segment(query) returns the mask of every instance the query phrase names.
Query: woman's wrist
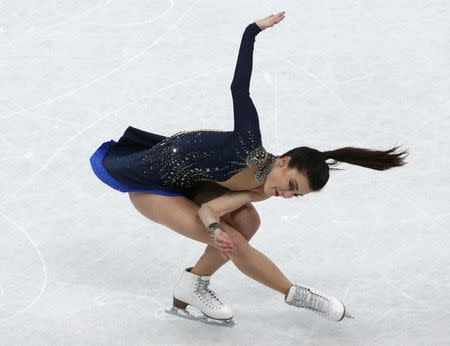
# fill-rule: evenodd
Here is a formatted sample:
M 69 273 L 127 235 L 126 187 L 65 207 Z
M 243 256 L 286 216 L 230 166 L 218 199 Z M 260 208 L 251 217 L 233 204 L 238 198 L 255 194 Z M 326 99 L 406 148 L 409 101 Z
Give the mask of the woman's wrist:
M 212 239 L 215 235 L 215 231 L 222 228 L 222 225 L 218 222 L 214 222 L 209 225 L 208 224 L 207 230 L 208 228 L 208 233 Z
M 255 25 L 261 32 L 263 29 L 263 28 L 255 22 L 254 22 L 250 25 Z

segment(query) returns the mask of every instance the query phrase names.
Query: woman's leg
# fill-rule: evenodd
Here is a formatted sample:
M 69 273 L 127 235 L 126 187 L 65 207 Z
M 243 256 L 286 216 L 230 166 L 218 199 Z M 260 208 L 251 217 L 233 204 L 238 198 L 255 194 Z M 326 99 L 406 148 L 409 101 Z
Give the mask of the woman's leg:
M 129 195 L 133 204 L 140 213 L 146 217 L 167 227 L 185 236 L 212 246 L 214 245 L 198 215 L 199 206 L 192 201 L 185 197 L 172 197 L 152 194 L 130 193 Z M 234 252 L 228 256 L 242 273 L 267 286 L 286 295 L 292 284 L 281 271 L 268 257 L 249 245 L 247 239 L 233 227 L 224 221 L 222 222 L 224 230 L 228 235 L 235 246 Z
M 222 216 L 221 219 L 228 223 L 242 234 L 248 241 L 252 237 L 259 227 L 260 223 L 258 212 L 250 202 L 240 208 Z M 200 182 L 193 186 L 189 189 L 184 191 L 184 195 L 199 206 L 221 196 L 230 190 L 214 182 L 208 181 L 204 182 Z M 226 256 L 226 260 L 215 246 L 208 245 L 200 258 L 190 272 L 199 275 L 212 275 L 222 266 L 230 260 Z
M 191 270 L 191 272 L 197 275 L 203 276 L 204 275 L 210 276 L 214 274 L 217 270 L 230 260 L 229 258 L 225 259 L 222 256 L 219 250 L 213 246 L 207 245 L 205 250 L 195 265 Z
M 251 203 L 249 203 L 230 213 L 224 215 L 220 218 L 237 230 L 249 241 L 257 231 L 260 225 L 260 219 L 258 213 L 255 208 Z M 215 246 L 208 245 L 203 254 L 192 269 L 191 272 L 198 275 L 212 275 L 221 267 L 230 260 L 227 256 L 225 260 L 219 250 Z
M 228 234 L 235 245 L 236 249 L 233 253 L 228 255 L 233 262 L 241 272 L 259 282 L 281 293 L 286 296 L 291 286 L 293 285 L 281 271 L 269 258 L 259 251 L 248 244 L 245 238 L 240 233 L 224 222 L 224 231 Z

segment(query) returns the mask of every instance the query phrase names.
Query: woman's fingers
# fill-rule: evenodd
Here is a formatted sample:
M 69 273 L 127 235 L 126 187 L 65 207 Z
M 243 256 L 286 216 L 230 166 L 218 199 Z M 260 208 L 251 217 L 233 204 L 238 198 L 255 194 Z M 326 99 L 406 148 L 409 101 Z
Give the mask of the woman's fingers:
M 276 24 L 283 20 L 285 16 L 285 12 L 283 11 L 280 12 L 276 14 L 277 15 L 272 14 L 269 16 L 259 21 L 258 20 L 259 26 L 263 29 L 264 29 L 268 27 L 271 27 Z
M 220 244 L 219 246 L 224 249 L 228 249 L 231 250 L 235 248 L 231 245 L 225 244 Z
M 216 238 L 218 242 L 223 243 L 230 244 L 231 246 L 231 243 L 228 237 L 220 237 Z
M 222 240 L 218 240 L 219 245 L 228 246 L 232 246 L 232 244 L 230 242 Z
M 221 251 L 222 250 L 227 252 L 231 252 L 234 251 L 234 245 L 226 234 L 221 234 L 215 238 L 215 240 L 217 244 Z
M 231 250 L 235 249 L 234 248 L 233 244 L 226 242 L 222 242 L 218 244 L 220 245 L 219 246 L 224 249 Z
M 234 249 L 234 248 L 233 244 L 226 241 L 216 239 L 218 247 L 221 249 L 219 250 L 229 251 L 233 251 Z
M 220 243 L 219 245 L 224 247 L 233 248 L 233 244 L 229 243 Z
M 233 251 L 228 249 L 222 249 L 221 251 L 225 254 L 232 254 Z
M 283 11 L 281 12 L 280 12 L 275 15 L 273 15 L 273 14 L 267 17 L 268 18 L 274 17 L 278 17 L 283 16 L 285 12 Z
M 284 12 L 285 14 L 284 10 L 283 12 L 278 13 L 275 17 L 276 20 L 281 20 L 284 16 Z

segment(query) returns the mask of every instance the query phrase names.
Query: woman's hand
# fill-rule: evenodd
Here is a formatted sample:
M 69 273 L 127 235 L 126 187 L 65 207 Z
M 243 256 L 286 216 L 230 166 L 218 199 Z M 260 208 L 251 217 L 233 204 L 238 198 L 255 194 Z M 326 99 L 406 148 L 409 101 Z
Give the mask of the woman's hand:
M 228 258 L 227 254 L 231 254 L 234 250 L 235 249 L 234 245 L 226 232 L 225 232 L 220 229 L 216 229 L 214 233 L 214 246 L 220 251 L 222 256 L 224 259 L 228 259 Z
M 283 11 L 275 15 L 271 15 L 265 18 L 257 20 L 255 22 L 261 30 L 263 30 L 276 24 L 283 20 L 285 16 L 285 12 Z

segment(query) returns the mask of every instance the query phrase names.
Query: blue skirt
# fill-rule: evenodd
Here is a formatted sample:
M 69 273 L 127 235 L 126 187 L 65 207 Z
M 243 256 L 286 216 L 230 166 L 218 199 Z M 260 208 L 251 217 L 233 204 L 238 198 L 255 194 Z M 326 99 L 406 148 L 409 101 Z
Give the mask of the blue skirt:
M 183 193 L 174 193 L 158 189 L 152 189 L 136 188 L 130 187 L 118 181 L 109 174 L 104 167 L 102 162 L 111 147 L 118 142 L 111 140 L 110 141 L 104 142 L 93 154 L 90 158 L 90 163 L 93 170 L 96 176 L 104 183 L 112 188 L 121 192 L 147 192 L 156 194 L 160 195 L 171 196 L 183 196 Z

